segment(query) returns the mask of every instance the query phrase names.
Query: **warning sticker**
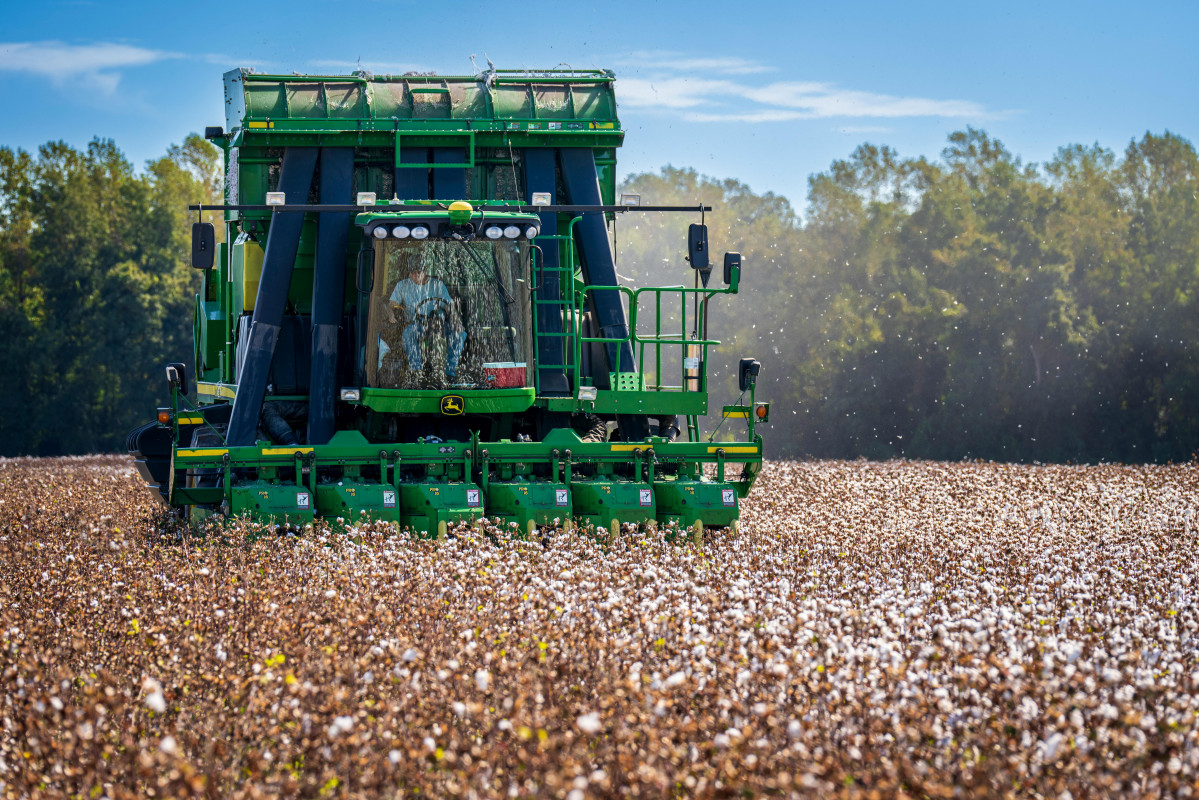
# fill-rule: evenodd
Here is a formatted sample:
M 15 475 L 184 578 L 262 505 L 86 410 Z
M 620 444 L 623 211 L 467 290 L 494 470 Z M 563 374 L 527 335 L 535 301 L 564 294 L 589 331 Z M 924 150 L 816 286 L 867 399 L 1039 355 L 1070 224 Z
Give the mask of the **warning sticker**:
M 722 497 L 723 505 L 727 507 L 735 506 L 735 489 L 722 489 Z
M 556 489 L 556 506 L 568 506 L 568 490 L 564 489 Z
M 481 505 L 480 494 L 480 489 L 467 489 L 466 494 L 466 501 L 468 506 L 473 507 L 477 507 Z
M 307 492 L 297 492 L 296 497 L 296 504 L 298 509 L 302 510 L 306 510 L 310 509 L 310 494 Z
M 640 505 L 643 507 L 647 507 L 652 506 L 653 502 L 652 489 L 641 489 L 639 492 Z
M 383 493 L 383 504 L 385 508 L 395 508 L 397 503 L 396 492 L 392 490 L 385 490 Z

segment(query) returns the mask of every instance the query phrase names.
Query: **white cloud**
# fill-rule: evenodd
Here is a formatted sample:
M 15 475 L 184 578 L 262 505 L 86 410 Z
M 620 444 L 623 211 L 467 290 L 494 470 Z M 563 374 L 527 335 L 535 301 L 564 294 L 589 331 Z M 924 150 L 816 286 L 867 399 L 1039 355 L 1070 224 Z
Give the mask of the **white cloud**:
M 639 77 L 618 78 L 618 97 L 623 107 L 669 110 L 693 110 L 684 115 L 688 121 L 761 123 L 824 118 L 858 118 L 943 117 L 977 119 L 995 116 L 978 103 L 955 99 L 944 100 L 915 96 L 898 96 L 845 88 L 822 82 L 785 81 L 759 85 L 750 75 L 772 71 L 773 67 L 739 57 L 691 57 L 676 51 L 635 51 L 615 62 L 638 72 Z M 720 76 L 735 76 L 743 76 L 736 80 Z
M 693 112 L 685 114 L 684 118 L 686 121 L 707 123 L 716 122 L 734 122 L 755 123 L 784 121 L 807 118 L 805 114 L 801 112 L 781 109 L 767 109 L 742 113 L 734 112 L 726 114 Z
M 85 45 L 72 45 L 54 41 L 37 42 L 16 42 L 0 43 L 0 71 L 13 71 L 29 73 L 47 78 L 60 85 L 73 80 L 107 95 L 116 91 L 122 76 L 121 69 L 146 65 L 170 58 L 177 58 L 178 54 L 115 43 L 100 43 Z
M 623 107 L 671 110 L 691 110 L 684 118 L 695 122 L 721 122 L 764 123 L 794 120 L 831 118 L 880 119 L 911 117 L 946 117 L 976 120 L 998 116 L 976 102 L 955 99 L 943 100 L 914 96 L 899 96 L 842 88 L 833 84 L 816 82 L 777 82 L 757 87 L 745 81 L 683 77 L 676 74 L 663 73 L 660 77 L 617 79 L 618 97 Z M 858 132 L 884 132 L 875 129 Z
M 617 80 L 617 97 L 622 106 L 679 109 L 714 103 L 713 97 L 739 94 L 740 88 L 736 84 L 726 81 L 671 77 L 659 79 L 626 78 Z
M 776 68 L 737 57 L 688 57 L 681 53 L 673 51 L 638 51 L 616 60 L 616 65 L 629 67 L 661 70 L 710 72 L 719 74 L 738 75 L 752 74 L 771 71 Z
M 932 116 L 977 118 L 988 116 L 984 108 L 977 103 L 959 100 L 936 100 L 927 98 L 891 96 L 862 91 L 842 89 L 830 84 L 810 83 L 776 83 L 760 88 L 746 90 L 746 96 L 760 103 L 801 110 L 813 117 L 903 117 Z

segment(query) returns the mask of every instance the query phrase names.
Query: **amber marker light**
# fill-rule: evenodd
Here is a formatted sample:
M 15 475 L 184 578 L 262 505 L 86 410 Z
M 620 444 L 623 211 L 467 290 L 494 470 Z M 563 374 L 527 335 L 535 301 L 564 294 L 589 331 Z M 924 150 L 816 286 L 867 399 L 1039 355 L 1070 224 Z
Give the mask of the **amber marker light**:
M 160 410 L 157 414 L 157 421 L 162 425 L 166 425 L 170 424 L 172 418 L 169 410 Z

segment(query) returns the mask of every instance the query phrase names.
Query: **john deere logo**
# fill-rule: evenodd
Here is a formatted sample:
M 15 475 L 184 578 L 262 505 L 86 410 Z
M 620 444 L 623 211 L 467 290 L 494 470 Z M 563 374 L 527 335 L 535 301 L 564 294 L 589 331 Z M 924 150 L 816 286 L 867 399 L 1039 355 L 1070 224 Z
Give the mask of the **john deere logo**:
M 464 413 L 464 400 L 462 396 L 454 395 L 449 395 L 441 398 L 440 405 L 440 410 L 443 415 L 460 415 Z

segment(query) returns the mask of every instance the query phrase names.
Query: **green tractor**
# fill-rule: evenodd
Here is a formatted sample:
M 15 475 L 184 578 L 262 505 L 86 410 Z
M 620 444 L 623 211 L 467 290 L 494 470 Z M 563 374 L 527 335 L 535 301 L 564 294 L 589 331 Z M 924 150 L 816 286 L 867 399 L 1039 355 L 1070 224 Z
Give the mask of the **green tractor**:
M 741 265 L 735 252 L 724 257 L 724 287 L 708 286 L 712 270 L 703 222 L 689 227 L 690 285 L 631 288 L 618 282 L 608 230 L 616 215 L 652 211 L 703 213 L 707 208 L 639 206 L 637 197 L 615 198 L 615 151 L 622 141 L 611 71 L 492 71 L 476 76 L 288 76 L 255 74 L 243 69 L 225 74 L 226 125 L 205 132 L 225 153 L 225 205 L 191 208 L 224 212 L 225 242 L 218 243 L 212 223 L 193 225 L 193 266 L 204 271 L 195 311 L 195 369 L 177 362 L 166 367 L 171 401 L 152 422 L 129 433 L 128 448 L 155 496 L 196 520 L 216 513 L 303 528 L 317 517 L 355 522 L 365 517 L 388 520 L 418 535 L 443 535 L 455 525 L 486 519 L 524 533 L 545 526 L 588 526 L 607 532 L 627 523 L 693 528 L 735 526 L 740 505 L 762 465 L 762 441 L 754 426 L 768 420 L 769 406 L 753 399 L 758 362 L 741 359 L 739 405 L 724 406 L 719 431 L 740 441 L 715 440 L 700 429 L 709 399 L 707 304 L 717 294 L 737 294 Z M 729 464 L 742 465 L 735 479 L 724 477 Z

